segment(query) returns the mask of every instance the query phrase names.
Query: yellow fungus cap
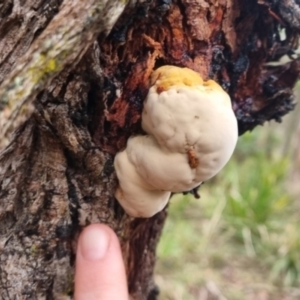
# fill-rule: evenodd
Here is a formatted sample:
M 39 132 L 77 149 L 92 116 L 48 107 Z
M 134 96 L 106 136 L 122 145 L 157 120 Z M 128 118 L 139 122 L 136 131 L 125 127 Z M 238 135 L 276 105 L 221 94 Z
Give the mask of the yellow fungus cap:
M 237 121 L 233 111 L 229 95 L 213 80 L 204 81 L 198 73 L 190 69 L 171 66 L 164 66 L 154 71 L 151 77 L 151 85 L 144 103 L 141 126 L 147 135 L 132 136 L 127 143 L 126 149 L 116 155 L 114 164 L 119 183 L 115 196 L 127 213 L 134 217 L 150 217 L 163 209 L 166 205 L 172 192 L 181 192 L 190 190 L 214 176 L 225 166 L 232 154 L 236 144 L 238 136 Z
M 187 86 L 189 87 L 202 86 L 210 90 L 223 90 L 219 84 L 212 80 L 204 81 L 200 75 L 196 72 L 188 68 L 184 68 L 173 66 L 168 66 L 168 65 L 159 68 L 153 72 L 151 76 L 150 81 L 151 86 L 156 85 L 158 93 L 169 90 L 172 86 Z

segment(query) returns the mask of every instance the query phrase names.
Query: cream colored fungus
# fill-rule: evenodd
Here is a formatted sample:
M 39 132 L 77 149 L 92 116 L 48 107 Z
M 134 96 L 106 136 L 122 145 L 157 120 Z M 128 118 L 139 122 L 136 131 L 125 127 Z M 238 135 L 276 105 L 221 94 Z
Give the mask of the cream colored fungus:
M 128 141 L 126 149 L 115 156 L 115 168 L 119 182 L 119 186 L 116 192 L 116 197 L 127 213 L 134 217 L 151 217 L 165 207 L 172 192 L 179 192 L 188 191 L 214 176 L 223 168 L 230 158 L 236 145 L 238 135 L 237 122 L 231 106 L 231 102 L 227 93 L 214 81 L 203 81 L 199 74 L 189 69 L 170 66 L 164 66 L 153 72 L 151 79 L 152 86 L 146 98 L 142 115 L 142 127 L 148 135 L 131 137 Z

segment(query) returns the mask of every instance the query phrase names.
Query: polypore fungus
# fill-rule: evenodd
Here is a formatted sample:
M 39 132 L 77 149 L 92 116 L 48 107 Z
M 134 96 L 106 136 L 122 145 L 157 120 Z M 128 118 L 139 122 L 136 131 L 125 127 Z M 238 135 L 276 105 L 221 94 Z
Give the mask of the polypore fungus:
M 226 92 L 213 80 L 204 81 L 199 74 L 187 68 L 181 68 L 173 66 L 164 66 L 153 72 L 150 81 L 151 87 L 146 98 L 142 115 L 142 127 L 148 135 L 131 137 L 128 141 L 126 149 L 116 155 L 114 164 L 119 182 L 119 186 L 115 195 L 118 201 L 128 214 L 134 217 L 150 217 L 163 209 L 168 202 L 171 192 L 182 192 L 190 190 L 217 174 L 229 160 L 234 150 L 238 135 L 237 122 L 232 109 L 230 98 Z

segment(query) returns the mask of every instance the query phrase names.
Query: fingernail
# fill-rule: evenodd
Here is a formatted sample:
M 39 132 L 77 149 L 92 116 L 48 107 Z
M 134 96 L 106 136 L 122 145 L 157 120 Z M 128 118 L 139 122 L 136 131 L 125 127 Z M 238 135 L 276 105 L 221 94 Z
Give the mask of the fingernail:
M 79 249 L 81 254 L 84 259 L 90 261 L 94 261 L 101 260 L 105 255 L 107 251 L 109 245 L 110 239 L 110 237 L 107 231 L 98 227 L 94 228 L 88 228 L 83 234 L 80 240 Z

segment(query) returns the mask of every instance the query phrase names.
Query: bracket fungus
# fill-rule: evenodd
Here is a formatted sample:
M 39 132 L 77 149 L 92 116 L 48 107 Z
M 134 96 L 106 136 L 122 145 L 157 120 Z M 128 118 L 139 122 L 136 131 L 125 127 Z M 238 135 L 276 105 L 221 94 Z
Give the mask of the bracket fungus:
M 148 134 L 129 138 L 126 149 L 116 155 L 114 163 L 119 183 L 115 196 L 126 212 L 133 217 L 150 217 L 163 209 L 166 205 L 172 192 L 182 192 L 190 190 L 217 174 L 229 160 L 234 150 L 238 136 L 237 120 L 233 112 L 229 95 L 213 80 L 204 81 L 199 74 L 190 69 L 171 66 L 163 66 L 154 71 L 151 76 L 150 83 L 151 87 L 145 100 L 142 116 L 142 128 Z

